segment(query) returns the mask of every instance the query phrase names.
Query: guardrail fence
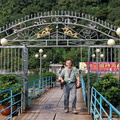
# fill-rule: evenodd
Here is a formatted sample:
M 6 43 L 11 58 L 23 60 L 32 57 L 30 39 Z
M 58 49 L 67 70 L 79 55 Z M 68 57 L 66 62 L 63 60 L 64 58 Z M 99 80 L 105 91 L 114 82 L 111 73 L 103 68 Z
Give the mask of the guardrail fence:
M 39 96 L 43 93 L 46 92 L 44 91 L 52 87 L 52 76 L 46 76 L 48 77 L 44 77 L 40 79 L 38 79 L 28 82 L 28 104 L 30 104 L 35 98 Z
M 105 99 L 106 98 L 101 95 L 103 94 L 100 94 L 92 85 L 91 92 L 91 96 L 90 94 L 91 99 L 90 104 L 90 113 L 93 117 L 93 120 L 119 120 L 120 118 L 120 111 L 113 106 L 109 101 Z M 87 94 L 86 96 L 87 89 L 86 89 L 84 80 L 81 75 L 82 89 L 82 90 L 84 98 L 84 100 L 85 104 L 87 100 Z M 104 103 L 105 104 L 108 106 L 107 109 L 104 107 Z
M 22 96 L 21 98 L 22 94 L 22 90 L 20 93 L 15 93 L 16 89 L 22 89 L 22 84 L 21 86 L 17 86 L 6 90 L 0 91 L 0 95 L 1 94 L 5 93 L 3 94 L 8 96 L 4 97 L 6 98 L 1 101 L 0 102 L 1 107 L 0 108 L 1 108 L 0 111 L 1 114 L 6 115 L 4 118 L 4 120 L 8 119 L 9 117 L 11 119 L 14 114 L 18 114 L 19 110 L 20 112 L 22 108 L 22 102 L 21 104 L 22 101 Z M 0 97 L 2 97 L 1 95 Z M 16 99 L 17 97 L 18 99 Z M 20 97 L 21 99 L 19 99 Z M 6 103 L 8 104 L 5 104 Z
M 115 117 L 115 120 L 117 120 L 117 118 L 120 118 L 120 111 L 119 111 L 108 101 L 93 87 L 92 86 L 91 93 L 91 104 L 90 111 L 93 116 L 94 120 L 106 120 L 104 119 L 110 120 L 114 120 Z M 108 104 L 106 105 L 108 106 L 106 110 L 103 106 L 103 103 Z
M 9 103 L 6 107 L 6 104 L 5 107 L 0 107 L 0 114 L 1 114 L 5 115 L 5 112 L 9 111 L 9 113 L 4 116 L 4 119 L 2 120 L 6 120 L 8 119 L 12 120 L 13 116 L 17 115 L 18 113 L 22 112 L 23 108 L 22 107 L 24 103 L 23 102 L 23 86 L 21 85 L 22 86 L 17 86 L 12 88 L 1 91 L 0 90 L 0 94 L 8 95 L 9 96 L 5 96 L 7 97 L 1 101 L 0 102 L 1 105 L 6 102 Z M 50 88 L 53 87 L 54 82 L 52 82 L 52 76 L 46 76 L 48 77 L 44 77 L 40 79 L 38 79 L 28 82 L 28 101 L 27 101 L 29 104 L 33 102 L 34 99 L 43 93 Z M 15 93 L 16 89 L 20 89 L 21 92 L 17 93 L 16 92 Z M 17 97 L 18 99 L 15 102 L 15 100 Z

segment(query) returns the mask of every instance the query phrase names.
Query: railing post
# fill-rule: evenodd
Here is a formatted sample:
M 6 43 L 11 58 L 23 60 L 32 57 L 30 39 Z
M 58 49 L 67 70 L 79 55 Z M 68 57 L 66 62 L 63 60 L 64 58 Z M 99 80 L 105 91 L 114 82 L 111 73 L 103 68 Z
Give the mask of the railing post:
M 40 87 L 42 91 L 43 88 L 43 78 L 41 76 L 40 81 Z
M 49 86 L 51 89 L 51 76 L 49 76 Z
M 47 85 L 49 89 L 50 87 L 49 88 L 50 85 L 50 76 L 48 76 L 48 82 Z
M 88 114 L 90 114 L 90 47 L 88 47 L 88 77 L 87 75 L 88 79 L 87 83 L 88 85 L 88 90 L 87 97 L 88 109 Z
M 95 95 L 95 97 L 94 102 L 95 100 L 94 105 L 95 105 L 94 109 L 96 110 L 96 106 L 97 94 L 95 90 L 94 89 Z
M 46 86 L 47 88 L 45 89 L 48 89 L 48 85 L 47 87 L 48 81 L 48 77 L 47 75 L 46 82 Z
M 35 96 L 35 92 L 36 86 L 35 82 L 33 82 L 33 96 Z
M 119 64 L 119 79 L 118 80 L 120 84 L 120 47 L 119 45 L 118 52 Z M 118 106 L 119 112 L 120 110 L 120 102 Z M 119 86 L 120 86 L 120 85 L 119 84 Z
M 100 116 L 102 116 L 102 97 L 100 95 Z
M 51 77 L 51 85 L 53 89 L 53 84 L 52 75 Z
M 13 92 L 14 91 L 10 90 L 11 102 L 10 103 L 11 109 L 10 107 L 11 112 L 9 113 L 11 114 L 10 118 L 11 116 L 10 120 L 12 120 L 11 117 L 12 119 L 12 114 L 13 108 L 12 103 L 13 105 Z
M 42 78 L 42 89 L 44 92 L 44 82 L 45 80 L 44 79 L 46 78 Z
M 52 89 L 52 80 L 50 75 L 50 86 Z
M 28 105 L 28 49 L 26 45 L 24 43 L 23 54 L 23 70 L 24 74 L 23 87 L 22 101 L 22 110 L 25 111 L 25 110 Z
M 39 83 L 38 87 L 40 93 L 41 82 L 40 81 L 41 78 L 39 78 L 39 79 L 38 85 Z
M 109 117 L 107 118 L 111 119 L 112 117 L 112 107 L 110 105 L 110 109 L 109 107 L 110 111 L 109 112 Z
M 91 100 L 90 109 L 90 113 L 92 113 L 92 108 L 93 100 L 92 102 L 93 98 L 92 100 L 93 91 L 93 87 L 92 86 L 91 93 Z M 94 111 L 95 111 L 95 110 L 94 109 Z
M 86 88 L 83 78 L 81 77 L 82 90 L 84 97 L 84 101 L 86 106 L 87 106 L 86 99 Z

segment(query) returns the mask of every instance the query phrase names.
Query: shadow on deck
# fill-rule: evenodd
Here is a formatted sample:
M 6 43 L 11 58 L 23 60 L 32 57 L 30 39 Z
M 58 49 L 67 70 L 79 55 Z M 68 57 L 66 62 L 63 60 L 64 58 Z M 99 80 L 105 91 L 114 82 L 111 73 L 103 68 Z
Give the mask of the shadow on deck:
M 50 89 L 50 90 L 46 92 L 34 101 L 34 103 L 33 103 L 27 108 L 26 112 L 23 113 L 18 116 L 17 116 L 15 120 L 92 120 L 92 119 L 91 115 L 88 115 L 87 108 L 85 106 L 84 102 L 81 88 L 77 90 L 77 111 L 80 113 L 76 114 L 73 114 L 71 111 L 71 100 L 70 103 L 70 112 L 68 113 L 64 113 L 63 106 L 63 101 L 64 97 L 63 96 L 63 92 L 60 88 L 59 86 L 54 87 L 56 88 Z

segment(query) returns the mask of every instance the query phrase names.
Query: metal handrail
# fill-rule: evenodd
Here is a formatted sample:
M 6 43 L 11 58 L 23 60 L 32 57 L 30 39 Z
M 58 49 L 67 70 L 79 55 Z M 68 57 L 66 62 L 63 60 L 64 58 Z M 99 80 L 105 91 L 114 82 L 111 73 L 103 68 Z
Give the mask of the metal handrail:
M 86 86 L 82 76 L 80 76 L 81 81 L 82 89 L 83 96 L 85 105 L 87 104 L 86 97 L 87 99 L 86 90 Z
M 28 104 L 30 104 L 33 100 L 34 99 L 40 95 L 46 91 L 44 90 L 50 89 L 48 88 L 52 87 L 52 76 L 48 76 L 46 77 L 45 77 L 38 79 L 28 82 Z
M 115 108 L 110 102 L 105 99 L 105 97 L 104 97 L 93 87 L 92 86 L 91 93 L 91 104 L 90 111 L 92 115 L 93 113 L 93 116 L 94 120 L 99 120 L 97 119 L 102 120 L 103 120 L 103 118 L 105 115 L 105 117 L 109 119 L 107 120 L 112 120 L 113 117 L 117 118 L 115 117 L 120 117 L 120 111 Z M 106 113 L 108 112 L 104 109 L 103 105 L 103 101 L 104 102 L 110 107 L 108 107 L 109 113 Z M 113 115 L 113 110 L 116 114 L 117 115 Z M 102 113 L 106 114 L 103 116 L 102 115 Z
M 29 101 L 36 97 L 42 93 L 46 91 L 44 90 L 50 89 L 48 88 L 52 87 L 53 82 L 52 81 L 52 76 L 46 76 L 48 77 L 44 77 L 40 79 L 38 79 L 31 81 L 28 82 L 28 98 L 30 94 L 32 94 L 32 97 L 27 100 Z M 5 110 L 9 109 L 11 110 L 10 115 L 7 116 L 3 119 L 6 120 L 8 118 L 12 119 L 13 118 L 13 114 L 17 112 L 19 112 L 19 110 L 22 111 L 22 96 L 20 100 L 14 102 L 13 99 L 15 97 L 19 95 L 23 96 L 22 95 L 22 89 L 20 93 L 13 94 L 13 90 L 20 87 L 22 88 L 23 86 L 21 85 L 19 86 L 18 86 L 11 88 L 1 91 L 0 90 L 0 94 L 6 92 L 10 91 L 8 92 L 10 92 L 10 96 L 7 97 L 9 98 L 3 99 L 4 100 L 0 101 L 0 105 L 1 104 L 6 101 L 9 100 L 10 100 L 10 102 L 9 106 L 2 110 L 0 110 L 0 113 L 4 112 Z M 17 109 L 13 111 L 12 105 L 13 106 L 18 104 L 19 102 L 20 104 L 20 106 L 17 106 Z M 31 92 L 33 93 L 29 93 L 29 89 L 32 88 L 33 88 L 35 89 Z M 42 80 L 42 82 L 39 81 Z M 40 86 L 39 84 L 40 82 Z M 32 85 L 29 85 L 30 84 Z
M 16 107 L 18 108 L 14 110 L 13 111 L 13 106 L 19 104 L 17 103 L 21 104 L 22 100 L 22 99 L 19 100 L 14 102 L 13 99 L 15 97 L 22 94 L 22 92 L 14 94 L 13 91 L 14 89 L 18 88 L 22 88 L 22 85 L 18 86 L 11 88 L 1 91 L 0 90 L 0 94 L 6 92 L 10 92 L 10 96 L 7 97 L 9 98 L 4 99 L 1 101 L 0 102 L 1 106 L 2 104 L 2 103 L 8 100 L 10 100 L 9 106 L 4 109 L 0 110 L 0 113 L 4 112 L 5 110 L 10 109 L 10 115 L 7 116 L 3 119 L 6 120 L 8 118 L 12 118 L 13 114 L 16 112 L 17 112 L 22 109 L 22 106 L 21 105 Z

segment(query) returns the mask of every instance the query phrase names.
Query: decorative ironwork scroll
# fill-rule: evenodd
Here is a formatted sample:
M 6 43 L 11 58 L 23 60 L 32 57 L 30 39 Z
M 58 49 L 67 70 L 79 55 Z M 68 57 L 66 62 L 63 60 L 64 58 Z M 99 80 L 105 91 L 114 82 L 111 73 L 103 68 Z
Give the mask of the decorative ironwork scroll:
M 14 43 L 17 45 L 21 45 L 21 43 L 26 42 L 28 47 L 35 46 L 48 46 L 48 47 L 63 45 L 69 47 L 67 46 L 76 45 L 85 45 L 87 41 L 88 46 L 89 45 L 93 44 L 99 40 L 99 44 L 104 43 L 110 38 L 112 38 L 116 40 L 120 40 L 119 39 L 115 33 L 116 29 L 116 27 L 93 16 L 88 15 L 86 14 L 73 12 L 67 11 L 50 11 L 52 12 L 47 12 L 35 14 L 33 14 L 17 20 L 16 21 L 9 24 L 0 28 L 0 33 L 1 39 L 4 37 L 10 41 L 8 42 L 12 45 Z

